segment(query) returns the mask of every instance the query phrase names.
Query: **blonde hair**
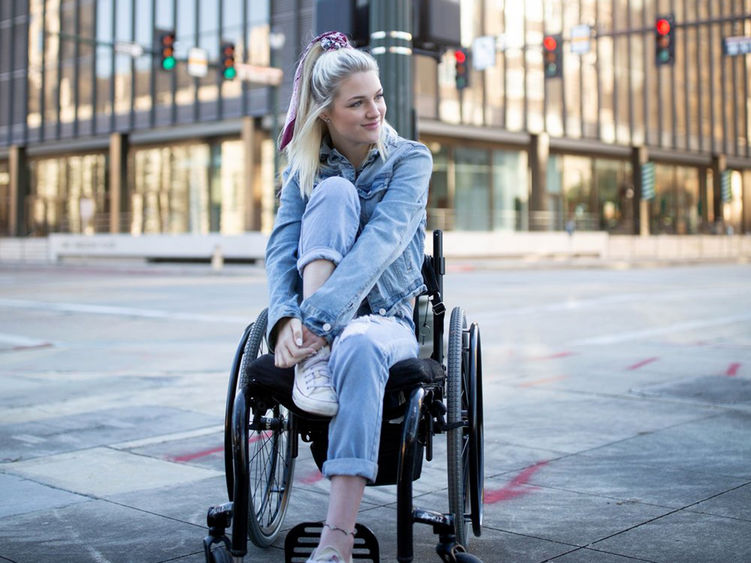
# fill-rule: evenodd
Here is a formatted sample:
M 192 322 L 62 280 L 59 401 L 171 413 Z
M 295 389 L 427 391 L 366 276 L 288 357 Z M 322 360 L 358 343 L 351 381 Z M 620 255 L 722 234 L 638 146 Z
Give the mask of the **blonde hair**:
M 320 114 L 331 107 L 338 92 L 341 82 L 356 72 L 379 71 L 378 64 L 372 56 L 362 51 L 351 48 L 345 48 L 326 50 L 317 41 L 308 52 L 303 64 L 293 136 L 285 148 L 289 165 L 289 178 L 297 176 L 302 197 L 310 196 L 320 165 L 319 155 L 326 128 L 320 118 Z M 376 146 L 382 159 L 386 159 L 385 137 L 392 128 L 384 121 Z

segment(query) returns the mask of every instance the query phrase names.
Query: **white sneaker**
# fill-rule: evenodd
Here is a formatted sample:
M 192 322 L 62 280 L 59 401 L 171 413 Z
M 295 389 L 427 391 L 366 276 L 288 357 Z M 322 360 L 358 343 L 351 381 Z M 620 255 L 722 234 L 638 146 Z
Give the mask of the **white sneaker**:
M 332 385 L 328 362 L 330 355 L 330 346 L 324 346 L 315 353 L 295 366 L 295 374 L 292 398 L 294 403 L 301 409 L 307 412 L 323 416 L 334 416 L 338 410 L 338 400 Z
M 352 558 L 346 561 L 338 550 L 332 546 L 328 546 L 317 549 L 315 553 L 308 559 L 306 563 L 352 563 Z

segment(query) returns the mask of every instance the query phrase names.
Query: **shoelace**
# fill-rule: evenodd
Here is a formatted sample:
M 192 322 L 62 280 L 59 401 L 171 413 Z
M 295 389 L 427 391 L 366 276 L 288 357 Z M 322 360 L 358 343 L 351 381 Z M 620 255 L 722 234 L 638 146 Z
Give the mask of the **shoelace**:
M 306 386 L 312 389 L 317 388 L 326 388 L 331 387 L 330 376 L 324 368 L 329 358 L 322 358 L 319 356 L 315 356 L 310 359 L 310 365 L 306 363 L 303 369 L 304 373 Z

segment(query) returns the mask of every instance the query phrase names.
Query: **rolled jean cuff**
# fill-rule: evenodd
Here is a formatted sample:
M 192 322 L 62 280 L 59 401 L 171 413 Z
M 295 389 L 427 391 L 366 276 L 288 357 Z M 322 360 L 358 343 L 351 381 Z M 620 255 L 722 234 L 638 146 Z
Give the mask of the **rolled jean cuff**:
M 297 261 L 297 268 L 300 275 L 302 276 L 305 267 L 313 261 L 322 259 L 330 261 L 336 266 L 340 263 L 343 257 L 341 253 L 334 249 L 325 247 L 320 247 L 307 250 Z
M 374 483 L 378 472 L 378 464 L 366 460 L 355 458 L 341 458 L 337 459 L 329 460 L 323 463 L 322 472 L 327 479 L 337 475 L 346 476 L 357 476 L 365 478 L 370 483 Z

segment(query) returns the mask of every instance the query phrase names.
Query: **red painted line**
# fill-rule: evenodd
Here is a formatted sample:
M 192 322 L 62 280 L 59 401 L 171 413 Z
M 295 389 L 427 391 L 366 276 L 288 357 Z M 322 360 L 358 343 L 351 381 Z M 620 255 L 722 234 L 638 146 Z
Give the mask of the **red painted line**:
M 555 376 L 544 378 L 537 379 L 519 384 L 519 387 L 529 387 L 557 381 L 567 378 L 569 376 L 561 375 L 559 376 Z
M 726 372 L 726 375 L 732 377 L 732 376 L 736 376 L 741 366 L 741 363 L 737 362 L 735 362 L 730 364 Z
M 475 266 L 471 264 L 451 264 L 446 266 L 446 270 L 448 273 L 467 272 L 471 272 L 476 270 Z
M 323 479 L 323 477 L 320 471 L 315 471 L 303 477 L 299 480 L 303 484 L 312 484 L 317 482 Z
M 176 462 L 186 462 L 203 457 L 222 452 L 224 451 L 224 445 L 196 452 L 185 454 L 178 456 L 170 456 L 166 459 Z M 257 433 L 249 437 L 248 443 L 251 444 L 261 439 L 265 434 Z
M 573 355 L 573 352 L 569 351 L 565 351 L 563 352 L 557 353 L 545 356 L 533 357 L 525 358 L 530 361 L 537 360 L 546 360 L 562 358 Z
M 548 463 L 547 461 L 542 461 L 523 470 L 508 483 L 499 489 L 485 491 L 483 499 L 485 504 L 491 504 L 512 499 L 529 493 L 537 489 L 537 487 L 526 485 L 532 475 L 542 467 Z
M 629 370 L 635 370 L 640 368 L 659 359 L 658 357 L 652 357 L 643 360 L 632 365 L 627 367 L 626 369 Z
M 197 452 L 186 454 L 179 456 L 170 457 L 169 460 L 176 462 L 186 462 L 203 457 L 225 451 L 223 446 L 213 448 Z

